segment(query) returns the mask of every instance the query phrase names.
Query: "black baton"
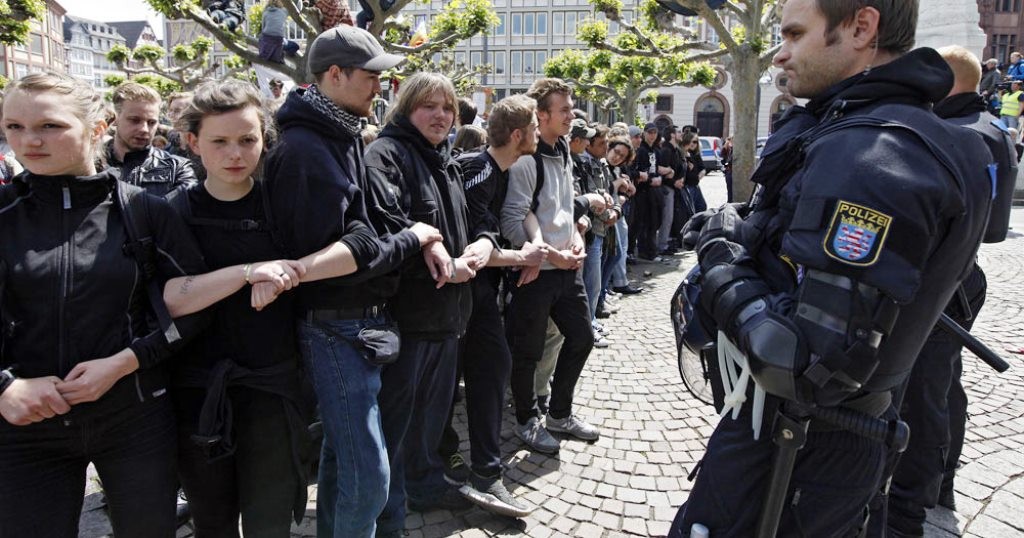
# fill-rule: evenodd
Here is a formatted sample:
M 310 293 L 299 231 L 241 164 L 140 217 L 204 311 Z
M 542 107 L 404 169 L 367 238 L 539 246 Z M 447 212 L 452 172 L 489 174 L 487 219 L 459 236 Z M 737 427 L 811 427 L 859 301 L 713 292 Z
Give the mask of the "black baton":
M 991 349 L 975 337 L 962 327 L 954 320 L 944 313 L 939 316 L 938 326 L 957 338 L 961 343 L 965 347 L 998 372 L 1001 373 L 1009 369 L 1010 365 Z

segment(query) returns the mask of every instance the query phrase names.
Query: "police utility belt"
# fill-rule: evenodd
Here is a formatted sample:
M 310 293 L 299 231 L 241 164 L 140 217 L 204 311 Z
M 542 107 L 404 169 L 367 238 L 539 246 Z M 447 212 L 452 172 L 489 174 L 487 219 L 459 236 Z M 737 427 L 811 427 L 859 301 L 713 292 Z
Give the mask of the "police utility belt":
M 841 403 L 837 407 L 851 410 L 871 417 L 878 418 L 882 416 L 891 405 L 892 401 L 892 394 L 889 390 L 883 392 L 869 393 Z M 827 421 L 812 418 L 809 424 L 808 431 L 815 432 L 823 432 L 844 430 L 845 428 Z

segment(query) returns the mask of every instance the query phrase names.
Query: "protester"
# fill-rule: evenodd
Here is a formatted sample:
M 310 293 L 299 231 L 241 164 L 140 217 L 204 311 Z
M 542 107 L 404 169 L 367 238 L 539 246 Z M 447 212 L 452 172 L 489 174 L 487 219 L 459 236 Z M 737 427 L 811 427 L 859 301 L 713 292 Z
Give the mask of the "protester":
M 396 361 L 384 368 L 379 401 L 391 475 L 387 504 L 378 519 L 378 537 L 404 533 L 406 509 L 422 512 L 436 508 L 459 508 L 469 506 L 468 501 L 444 479 L 444 465 L 437 452 L 451 406 L 455 386 L 459 339 L 465 332 L 471 309 L 471 291 L 467 282 L 487 263 L 494 246 L 487 238 L 469 243 L 465 198 L 459 166 L 451 157 L 447 136 L 456 115 L 455 87 L 444 75 L 420 72 L 406 79 L 383 130 L 366 152 L 370 220 L 381 230 L 394 233 L 413 225 L 418 218 L 441 230 L 442 241 L 433 242 L 423 249 L 423 256 L 413 256 L 402 265 L 397 293 L 389 303 L 403 341 Z
M 204 285 L 205 279 L 188 276 L 205 270 L 202 258 L 185 226 L 164 200 L 146 195 L 139 188 L 117 183 L 117 170 L 97 172 L 96 161 L 102 151 L 101 138 L 105 130 L 103 96 L 83 82 L 63 74 L 30 74 L 10 84 L 3 106 L 3 128 L 14 153 L 28 171 L 0 189 L 0 222 L 5 234 L 0 251 L 0 296 L 4 327 L 0 365 L 0 472 L 5 487 L 0 488 L 0 528 L 5 536 L 77 537 L 87 466 L 93 463 L 102 482 L 114 532 L 119 536 L 175 537 L 175 441 L 173 409 L 167 395 L 165 360 L 176 346 L 171 325 L 149 330 L 145 310 L 169 308 L 169 315 L 187 313 L 191 287 Z M 142 230 L 150 230 L 153 243 L 147 253 L 153 275 L 142 274 L 142 245 L 130 238 Z M 146 288 L 151 281 L 157 302 L 162 294 L 168 305 L 148 303 Z M 180 319 L 176 328 L 185 339 L 197 329 Z
M 379 72 L 397 66 L 404 58 L 386 53 L 370 33 L 343 24 L 319 35 L 308 48 L 308 63 L 317 83 L 290 91 L 276 118 L 282 135 L 267 160 L 265 189 L 271 205 L 269 215 L 290 258 L 305 256 L 330 246 L 347 247 L 357 268 L 356 274 L 304 285 L 298 291 L 297 303 L 299 348 L 317 394 L 324 437 L 320 460 L 317 496 L 317 534 L 342 538 L 372 538 L 376 532 L 376 520 L 387 500 L 389 469 L 378 405 L 382 364 L 395 359 L 398 346 L 397 330 L 385 304 L 397 290 L 398 276 L 391 274 L 405 259 L 418 254 L 422 246 L 441 238 L 435 228 L 419 223 L 383 238 L 369 225 L 362 187 L 366 185 L 360 118 L 369 116 L 374 97 L 380 93 Z
M 196 536 L 238 536 L 239 516 L 245 536 L 289 536 L 291 520 L 300 521 L 306 509 L 307 422 L 300 412 L 299 354 L 293 318 L 294 294 L 282 294 L 269 282 L 235 289 L 216 307 L 213 324 L 175 365 L 175 399 L 179 436 L 179 473 L 189 500 Z M 259 260 L 273 260 L 286 256 L 273 239 L 266 215 L 262 182 L 257 181 L 267 138 L 273 138 L 273 126 L 258 90 L 248 83 L 230 79 L 203 85 L 179 119 L 179 129 L 185 133 L 190 149 L 201 158 L 209 173 L 205 183 L 172 194 L 172 204 L 191 227 L 207 262 L 213 268 L 240 266 L 247 282 L 264 268 Z M 312 281 L 355 272 L 356 266 L 350 249 L 339 242 L 295 262 L 280 262 L 297 270 L 300 281 Z
M 453 150 L 459 153 L 464 152 L 480 151 L 487 144 L 487 133 L 483 128 L 471 125 L 461 125 L 457 130 L 452 145 Z
M 485 268 L 480 270 L 471 283 L 473 308 L 462 343 L 462 369 L 464 373 L 472 474 L 460 491 L 472 501 L 491 511 L 514 517 L 522 517 L 532 512 L 534 507 L 514 498 L 502 483 L 501 434 L 505 405 L 505 394 L 509 381 L 512 361 L 498 304 L 499 290 L 505 266 L 537 266 L 546 258 L 547 245 L 527 242 L 520 251 L 512 249 L 509 242 L 500 236 L 500 213 L 508 187 L 508 169 L 520 156 L 533 154 L 537 145 L 536 101 L 524 95 L 506 97 L 493 106 L 488 124 L 488 136 L 491 143 L 485 150 L 460 156 L 467 201 L 470 239 L 488 239 L 495 247 Z
M 190 185 L 196 182 L 196 174 L 190 162 L 186 159 L 173 155 L 152 145 L 159 124 L 161 97 L 152 88 L 133 82 L 125 82 L 112 92 L 112 101 L 116 116 L 113 126 L 116 130 L 112 139 L 106 145 L 105 159 L 108 166 L 120 168 L 120 180 L 142 187 L 151 194 L 164 195 L 182 185 Z
M 684 233 L 688 245 L 696 249 L 701 270 L 701 320 L 715 327 L 744 354 L 752 378 L 765 392 L 762 428 L 755 427 L 753 401 L 743 403 L 736 419 L 725 416 L 711 437 L 692 491 L 675 519 L 668 536 L 685 536 L 699 523 L 714 536 L 776 534 L 782 536 L 855 536 L 865 527 L 868 501 L 883 487 L 887 453 L 898 448 L 895 435 L 889 441 L 868 434 L 868 428 L 896 430 L 891 391 L 904 382 L 924 341 L 962 278 L 969 274 L 985 227 L 991 198 L 987 148 L 978 135 L 937 118 L 929 106 L 949 94 L 954 75 L 934 49 L 913 48 L 918 2 L 835 3 L 822 0 L 787 0 L 782 9 L 782 45 L 773 62 L 789 76 L 788 88 L 794 97 L 809 99 L 806 107 L 793 107 L 768 142 L 752 181 L 768 187 L 750 209 L 729 205 L 694 216 Z M 844 420 L 822 418 L 822 410 L 845 414 Z
M 616 195 L 620 197 L 623 212 L 623 216 L 616 223 L 617 247 L 621 255 L 611 269 L 611 280 L 606 283 L 604 287 L 611 285 L 611 292 L 623 295 L 634 295 L 642 292 L 643 288 L 634 286 L 629 283 L 626 266 L 629 255 L 628 249 L 630 230 L 629 217 L 632 204 L 632 197 L 636 192 L 636 186 L 633 180 L 634 170 L 632 164 L 636 156 L 636 150 L 631 137 L 610 138 L 607 160 L 611 170 Z M 640 128 L 632 127 L 638 134 Z
M 521 157 L 510 169 L 509 188 L 501 218 L 501 232 L 515 247 L 530 241 L 542 241 L 550 246 L 547 259 L 538 270 L 525 270 L 539 275 L 532 282 L 514 288 L 506 313 L 506 329 L 513 360 L 511 383 L 517 424 L 513 433 L 534 450 L 547 453 L 558 452 L 559 444 L 547 430 L 563 432 L 584 440 L 593 440 L 599 437 L 599 430 L 573 414 L 572 402 L 575 386 L 593 346 L 593 335 L 580 268 L 584 255 L 584 244 L 573 217 L 572 174 L 568 146 L 563 137 L 569 133 L 572 105 L 572 88 L 559 79 L 543 78 L 534 82 L 527 94 L 536 100 L 540 140 L 535 155 Z M 552 393 L 545 426 L 541 424 L 535 387 L 535 371 L 543 353 L 548 316 L 552 319 L 565 339 L 558 356 L 552 383 Z M 529 235 L 523 224 L 532 209 L 541 227 L 535 235 Z

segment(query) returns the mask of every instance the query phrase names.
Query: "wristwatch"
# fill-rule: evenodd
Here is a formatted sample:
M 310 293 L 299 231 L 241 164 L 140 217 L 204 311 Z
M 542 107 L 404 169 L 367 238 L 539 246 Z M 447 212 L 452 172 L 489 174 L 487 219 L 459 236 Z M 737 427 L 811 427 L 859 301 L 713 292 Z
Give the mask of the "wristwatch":
M 12 368 L 8 368 L 0 371 L 0 395 L 2 395 L 6 390 L 17 378 L 14 373 Z

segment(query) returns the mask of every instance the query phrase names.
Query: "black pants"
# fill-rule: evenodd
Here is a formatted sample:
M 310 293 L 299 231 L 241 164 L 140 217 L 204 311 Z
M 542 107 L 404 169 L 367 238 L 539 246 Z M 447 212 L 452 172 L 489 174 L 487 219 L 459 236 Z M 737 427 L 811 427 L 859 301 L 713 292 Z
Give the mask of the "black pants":
M 650 259 L 657 255 L 657 235 L 661 222 L 662 212 L 664 208 L 664 195 L 660 187 L 650 187 L 638 192 L 633 199 L 635 216 L 630 229 L 630 236 L 635 232 L 637 255 L 640 257 Z
M 94 417 L 79 419 L 60 416 L 27 426 L 12 426 L 0 418 L 0 538 L 64 538 L 77 536 L 88 463 L 93 462 L 99 475 L 110 511 L 114 534 L 119 538 L 174 538 L 176 530 L 175 513 L 177 481 L 175 470 L 176 448 L 174 413 L 169 397 L 164 396 Z
M 962 367 L 960 342 L 946 332 L 936 327 L 925 343 L 902 393 L 897 395 L 897 401 L 901 401 L 901 418 L 910 425 L 911 433 L 908 449 L 900 456 L 894 473 L 888 501 L 888 525 L 891 530 L 908 535 L 921 535 L 926 517 L 925 509 L 936 505 L 944 480 L 951 486 L 953 476 L 962 447 L 967 405 L 966 396 L 960 381 Z M 964 298 L 957 292 L 944 312 L 966 329 L 970 329 L 984 302 L 987 285 L 984 273 L 977 265 L 963 283 Z
M 854 537 L 864 522 L 867 506 L 877 489 L 883 470 L 886 454 L 883 444 L 846 431 L 809 432 L 806 444 L 798 453 L 777 536 L 794 537 Z M 775 446 L 771 440 L 771 425 L 778 399 L 768 396 L 760 439 L 752 439 L 749 404 L 735 421 L 729 415 L 721 420 L 711 437 L 694 486 L 687 500 L 679 510 L 668 536 L 674 538 L 687 537 L 693 523 L 700 523 L 709 528 L 711 536 L 717 538 L 737 538 L 754 536 L 772 468 Z M 884 418 L 889 419 L 896 415 L 891 407 Z
M 201 389 L 178 389 L 175 395 L 175 405 L 179 422 L 179 476 L 188 498 L 197 538 L 238 537 L 240 515 L 244 536 L 270 537 L 289 537 L 296 490 L 306 482 L 295 468 L 284 403 L 280 396 L 244 388 L 229 389 L 233 407 L 232 433 L 237 451 L 230 456 L 210 461 L 200 447 L 190 439 L 196 431 L 205 391 Z
M 472 280 L 473 311 L 468 323 L 466 334 L 461 341 L 460 365 L 465 380 L 466 394 L 465 402 L 467 414 L 472 471 L 481 476 L 495 476 L 501 473 L 501 432 L 505 390 L 509 383 L 512 361 L 501 316 L 497 304 L 498 284 L 501 274 L 498 270 L 489 269 Z M 445 456 L 457 452 L 459 440 L 457 435 L 451 427 L 451 416 L 442 440 L 441 455 Z
M 537 364 L 542 357 L 548 318 L 552 319 L 564 337 L 564 343 L 559 353 L 552 381 L 549 414 L 555 418 L 566 418 L 571 414 L 574 389 L 593 346 L 593 331 L 581 271 L 551 269 L 542 271 L 534 282 L 514 289 L 506 316 L 506 332 L 512 359 L 511 385 L 517 421 L 523 425 L 531 418 L 540 416 L 534 385 L 534 376 Z

